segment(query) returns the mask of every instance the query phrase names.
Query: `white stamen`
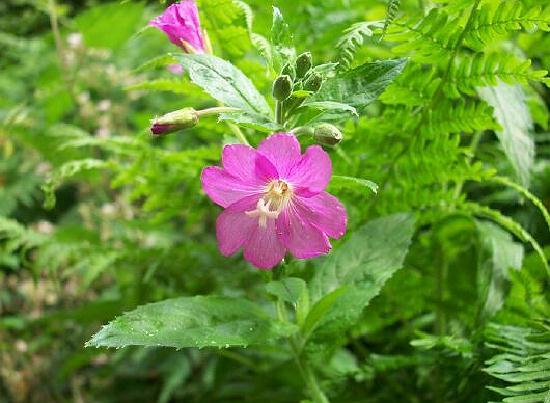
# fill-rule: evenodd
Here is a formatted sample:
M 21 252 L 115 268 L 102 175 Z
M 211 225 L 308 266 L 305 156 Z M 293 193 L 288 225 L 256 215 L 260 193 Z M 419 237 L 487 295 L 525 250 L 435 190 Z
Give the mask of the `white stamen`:
M 269 208 L 271 203 L 271 199 L 266 203 L 264 199 L 260 198 L 257 203 L 256 209 L 251 211 L 246 211 L 245 214 L 250 217 L 256 218 L 257 216 L 259 226 L 265 228 L 267 225 L 267 218 L 276 219 L 280 212 L 278 211 L 270 211 Z

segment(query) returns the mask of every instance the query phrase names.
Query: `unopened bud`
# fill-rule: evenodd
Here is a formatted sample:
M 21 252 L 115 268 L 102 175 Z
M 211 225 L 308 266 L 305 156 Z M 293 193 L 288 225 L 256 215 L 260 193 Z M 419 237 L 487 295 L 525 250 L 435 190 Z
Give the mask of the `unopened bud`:
M 296 78 L 296 71 L 293 63 L 289 62 L 287 62 L 283 67 L 281 71 L 281 75 L 286 75 L 290 76 L 293 80 Z
M 293 85 L 292 79 L 287 75 L 281 75 L 274 81 L 273 88 L 273 97 L 278 101 L 283 101 L 289 97 L 292 93 L 292 89 Z
M 312 66 L 312 56 L 310 52 L 306 52 L 299 55 L 296 60 L 296 75 L 299 79 L 300 78 L 304 77 L 311 68 Z
M 160 117 L 155 118 L 151 120 L 151 125 L 150 129 L 153 136 L 163 136 L 172 132 L 185 129 L 191 128 L 197 125 L 199 120 L 199 116 L 194 108 L 188 107 L 168 113 Z
M 343 137 L 341 132 L 338 128 L 331 124 L 324 123 L 315 127 L 313 135 L 314 140 L 319 143 L 329 145 L 336 145 L 341 141 Z
M 304 85 L 304 89 L 308 91 L 312 91 L 314 92 L 318 91 L 321 87 L 323 82 L 323 79 L 321 75 L 317 73 L 313 73 L 308 77 Z

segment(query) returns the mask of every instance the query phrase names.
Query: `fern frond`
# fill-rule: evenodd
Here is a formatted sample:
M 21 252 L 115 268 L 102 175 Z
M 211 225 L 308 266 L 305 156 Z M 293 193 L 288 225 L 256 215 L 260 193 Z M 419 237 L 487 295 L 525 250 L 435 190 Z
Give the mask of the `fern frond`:
M 443 58 L 448 58 L 450 53 L 457 47 L 459 40 L 460 34 L 462 30 L 459 19 L 450 17 L 443 9 L 435 8 L 425 17 L 417 21 L 397 20 L 393 23 L 393 28 L 388 30 L 387 40 L 403 43 L 395 47 L 393 51 L 399 54 L 408 54 L 413 59 L 421 62 L 441 60 Z
M 15 220 L 0 216 L 0 258 L 3 252 L 10 254 L 20 249 L 25 250 L 35 247 L 43 243 L 45 239 L 44 236 L 29 229 L 19 223 Z
M 424 105 L 430 102 L 441 80 L 437 75 L 436 69 L 432 68 L 425 70 L 419 68 L 412 64 L 408 64 L 404 71 L 397 80 L 387 87 L 380 97 L 379 100 L 388 105 L 400 105 L 415 106 Z
M 445 101 L 436 108 L 430 116 L 428 120 L 428 130 L 432 133 L 439 135 L 443 133 L 474 133 L 472 132 L 493 129 L 498 129 L 498 125 L 493 118 L 492 109 L 487 103 L 471 100 L 460 99 L 458 102 Z
M 481 7 L 466 34 L 465 39 L 465 43 L 474 49 L 481 49 L 492 42 L 496 39 L 510 32 L 524 29 L 531 32 L 539 29 L 545 31 L 550 31 L 550 6 L 543 8 L 536 6 L 526 10 L 520 1 L 503 1 L 494 6 L 492 2 Z
M 372 22 L 362 22 L 354 24 L 349 28 L 345 30 L 343 34 L 337 42 L 337 48 L 339 52 L 338 60 L 340 69 L 345 70 L 349 69 L 355 57 L 358 48 L 362 46 L 366 37 L 371 37 L 375 34 L 374 30 L 382 28 L 383 26 L 381 21 L 374 21 Z
M 401 1 L 399 0 L 389 0 L 387 6 L 386 13 L 386 17 L 384 23 L 383 29 L 382 36 L 384 36 L 389 26 L 395 19 L 397 15 L 400 5 Z
M 252 22 L 252 15 L 248 6 L 241 1 L 225 0 L 199 0 L 199 8 L 203 14 L 203 19 L 205 28 L 211 37 L 214 43 L 231 56 L 240 56 L 250 49 L 251 45 L 250 33 L 250 29 Z
M 496 324 L 489 324 L 485 334 L 487 346 L 500 352 L 486 361 L 487 367 L 483 370 L 493 377 L 502 381 L 508 386 L 488 386 L 488 388 L 503 396 L 502 402 L 547 402 L 550 398 L 550 329 L 547 325 L 540 328 L 508 326 Z
M 45 200 L 44 204 L 45 208 L 53 208 L 55 204 L 55 191 L 65 179 L 71 178 L 81 172 L 98 169 L 103 169 L 113 165 L 107 161 L 96 159 L 84 159 L 82 160 L 75 160 L 67 162 L 53 172 L 42 187 L 45 194 Z
M 452 98 L 458 98 L 464 93 L 472 96 L 476 96 L 476 87 L 485 86 L 494 86 L 498 84 L 500 80 L 506 83 L 513 84 L 520 83 L 525 84 L 530 80 L 540 80 L 546 76 L 548 72 L 545 70 L 531 70 L 531 61 L 528 59 L 519 59 L 509 54 L 500 53 L 496 54 L 477 54 L 473 56 L 463 57 L 457 58 L 451 67 L 447 81 L 445 84 L 444 89 L 447 95 Z

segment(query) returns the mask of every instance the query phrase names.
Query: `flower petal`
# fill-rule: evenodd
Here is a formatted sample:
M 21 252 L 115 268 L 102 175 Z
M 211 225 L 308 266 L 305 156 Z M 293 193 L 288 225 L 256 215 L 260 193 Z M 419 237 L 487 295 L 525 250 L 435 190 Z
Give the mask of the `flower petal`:
M 309 146 L 305 153 L 289 174 L 288 179 L 296 188 L 296 193 L 301 196 L 306 197 L 310 197 L 323 191 L 330 181 L 332 170 L 332 166 L 330 158 L 326 152 L 318 145 Z
M 300 144 L 294 135 L 286 133 L 277 133 L 270 136 L 261 142 L 258 147 L 258 151 L 269 159 L 277 169 L 280 178 L 285 178 L 290 172 L 293 167 L 300 161 L 301 157 Z
M 224 147 L 222 153 L 222 164 L 225 170 L 231 175 L 246 182 L 256 182 L 256 175 L 255 171 L 256 167 L 256 150 L 249 146 L 242 144 L 229 144 Z
M 270 269 L 277 265 L 284 257 L 286 250 L 285 248 L 278 238 L 276 233 L 275 220 L 269 218 L 265 227 L 257 225 L 244 246 L 244 258 L 255 266 L 261 269 Z
M 192 0 L 186 0 L 170 5 L 161 15 L 149 22 L 149 25 L 154 26 L 165 32 L 171 42 L 185 50 L 186 50 L 182 43 L 182 40 L 190 44 L 197 53 L 204 53 L 205 48 L 196 3 Z
M 231 205 L 219 215 L 216 221 L 216 234 L 220 251 L 225 256 L 230 256 L 239 250 L 250 237 L 258 225 L 258 219 L 250 217 L 244 213 L 254 209 L 258 200 L 259 196 L 250 196 L 242 199 Z
M 256 157 L 255 170 L 255 174 L 259 181 L 264 185 L 271 180 L 279 178 L 277 170 L 271 161 L 262 154 L 258 153 Z
M 305 216 L 301 216 L 295 207 L 291 203 L 286 209 L 282 211 L 276 221 L 277 234 L 280 238 L 283 245 L 298 259 L 306 259 L 316 257 L 328 253 L 331 248 L 331 245 L 326 235 L 319 229 L 309 222 Z
M 314 196 L 305 198 L 299 196 L 295 196 L 294 203 L 299 215 L 329 236 L 333 238 L 337 239 L 345 234 L 347 225 L 347 214 L 345 208 L 336 197 L 326 192 L 322 192 Z
M 212 166 L 204 168 L 201 175 L 201 180 L 204 192 L 217 204 L 225 208 L 245 197 L 261 193 L 262 190 L 260 186 L 246 183 L 232 176 L 223 169 L 219 167 Z

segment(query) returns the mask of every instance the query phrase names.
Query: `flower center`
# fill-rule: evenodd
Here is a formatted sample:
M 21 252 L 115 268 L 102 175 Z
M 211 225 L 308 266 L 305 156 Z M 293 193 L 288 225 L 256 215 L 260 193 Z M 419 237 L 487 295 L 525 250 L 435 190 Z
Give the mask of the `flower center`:
M 244 213 L 250 217 L 258 218 L 258 225 L 265 228 L 267 225 L 267 219 L 276 219 L 291 199 L 293 194 L 292 186 L 284 181 L 276 179 L 270 182 L 266 185 L 263 197 L 259 199 L 255 210 L 247 211 Z

